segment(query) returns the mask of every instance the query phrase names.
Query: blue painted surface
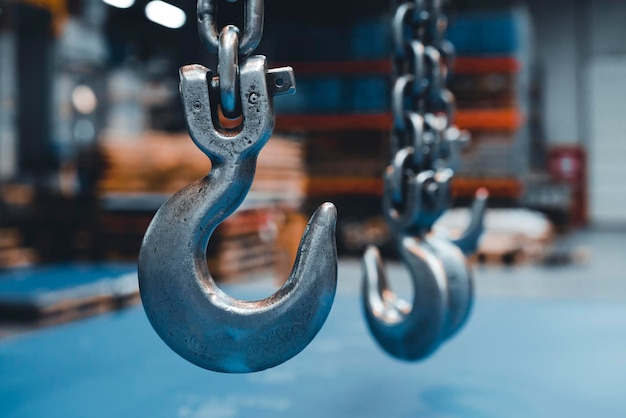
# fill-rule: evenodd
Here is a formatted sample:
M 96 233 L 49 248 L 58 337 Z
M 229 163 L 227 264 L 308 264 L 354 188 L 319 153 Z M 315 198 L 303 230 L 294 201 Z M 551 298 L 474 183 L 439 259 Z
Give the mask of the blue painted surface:
M 511 56 L 521 52 L 529 47 L 528 42 L 530 23 L 527 13 L 523 9 L 510 8 L 510 9 L 478 11 L 457 14 L 453 16 L 447 32 L 447 37 L 455 47 L 457 54 L 461 56 Z
M 327 323 L 310 346 L 294 359 L 271 370 L 249 375 L 225 375 L 196 368 L 173 353 L 160 341 L 149 325 L 140 307 L 0 342 L 0 416 L 5 417 L 211 417 L 461 417 L 467 418 L 516 417 L 617 417 L 626 415 L 626 305 L 621 302 L 607 302 L 505 299 L 479 299 L 467 328 L 424 363 L 405 363 L 394 360 L 378 349 L 366 330 L 357 292 L 339 293 Z M 254 299 L 267 294 L 250 294 Z
M 107 263 L 105 264 L 60 264 L 43 267 L 21 268 L 0 273 L 0 301 L 16 301 L 33 302 L 52 295 L 56 295 L 53 299 L 62 299 L 64 295 L 69 297 L 74 292 L 80 289 L 80 293 L 85 293 L 92 296 L 113 290 L 106 284 L 118 282 L 128 282 L 128 275 L 136 275 L 136 265 L 128 263 Z
M 294 95 L 286 96 L 275 102 L 275 111 L 279 114 L 326 114 L 349 113 L 374 113 L 383 112 L 389 109 L 389 94 L 390 88 L 388 75 L 354 75 L 348 76 L 335 74 L 311 75 L 298 76 L 298 92 Z
M 0 294 L 6 293 L 25 294 L 41 294 L 48 291 L 67 290 L 75 287 L 100 281 L 107 278 L 118 277 L 125 274 L 136 272 L 136 265 L 128 263 L 108 263 L 106 264 L 62 264 L 43 267 L 21 268 L 0 273 Z

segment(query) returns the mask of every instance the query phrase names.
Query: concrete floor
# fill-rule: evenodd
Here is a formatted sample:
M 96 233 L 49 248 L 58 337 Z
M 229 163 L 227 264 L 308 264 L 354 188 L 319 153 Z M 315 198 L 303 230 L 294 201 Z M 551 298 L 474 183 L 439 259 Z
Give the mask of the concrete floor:
M 626 348 L 626 279 L 625 234 L 582 232 L 567 240 L 567 245 L 585 247 L 589 253 L 585 264 L 552 268 L 529 266 L 511 268 L 481 267 L 475 270 L 477 295 L 473 313 L 464 329 L 424 362 L 404 363 L 385 354 L 372 339 L 362 318 L 360 302 L 361 268 L 358 259 L 342 259 L 339 265 L 339 285 L 332 311 L 320 333 L 302 353 L 273 369 L 248 375 L 227 375 L 201 370 L 177 356 L 158 338 L 140 307 L 0 340 L 0 417 L 85 417 L 98 418 L 141 416 L 195 418 L 297 417 L 428 418 L 494 418 L 623 416 L 626 409 L 626 363 L 624 355 Z M 268 276 L 249 284 L 224 287 L 229 294 L 249 299 L 271 294 L 275 287 Z M 411 289 L 402 264 L 392 262 L 388 267 L 394 289 L 401 295 Z

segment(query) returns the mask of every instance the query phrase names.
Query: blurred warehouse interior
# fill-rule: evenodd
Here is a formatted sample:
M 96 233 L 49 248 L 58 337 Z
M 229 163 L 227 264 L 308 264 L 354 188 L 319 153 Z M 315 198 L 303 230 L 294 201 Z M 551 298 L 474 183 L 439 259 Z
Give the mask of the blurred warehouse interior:
M 173 205 L 167 227 L 182 219 L 184 234 L 161 228 L 142 254 L 140 303 L 137 259 L 146 229 L 157 210 L 174 193 L 210 172 L 211 162 L 190 140 L 178 91 L 180 66 L 198 62 L 215 71 L 218 62 L 199 41 L 195 0 L 0 0 L 0 371 L 0 416 L 296 417 L 556 417 L 623 416 L 625 408 L 626 246 L 626 25 L 625 0 L 447 0 L 448 37 L 457 50 L 452 60 L 438 41 L 439 18 L 431 19 L 430 33 L 410 33 L 445 58 L 435 61 L 456 99 L 455 124 L 472 135 L 453 180 L 453 205 L 433 227 L 440 239 L 404 237 L 396 247 L 382 212 L 383 175 L 390 160 L 392 64 L 391 18 L 398 1 L 265 0 L 264 34 L 256 53 L 267 55 L 270 67 L 293 66 L 298 93 L 275 98 L 275 133 L 260 154 L 252 188 L 242 206 L 215 229 L 207 250 L 207 264 L 225 297 L 206 278 L 201 251 L 188 257 L 180 243 L 199 233 L 186 205 Z M 314 250 L 333 248 L 319 239 L 303 249 L 309 270 L 295 268 L 293 275 L 305 278 L 276 291 L 290 273 L 309 215 L 325 200 L 337 205 L 338 280 L 335 293 L 330 257 Z M 457 238 L 469 223 L 471 201 L 481 187 L 490 191 L 485 227 L 477 253 L 468 260 L 447 238 Z M 253 359 L 291 352 L 304 329 L 314 341 L 290 362 L 258 373 L 226 375 L 201 369 L 184 360 L 219 360 L 220 371 L 252 371 L 239 349 Z M 426 361 L 383 353 L 380 335 L 402 338 L 398 348 L 421 339 Z M 393 291 L 368 277 L 383 274 L 374 261 L 363 270 L 362 254 L 370 243 L 380 248 Z M 221 0 L 218 27 L 231 22 L 241 27 L 243 1 Z M 384 333 L 374 333 L 370 312 L 389 321 Z M 172 349 L 182 346 L 192 354 L 179 358 Z M 417 228 L 412 224 L 401 232 L 412 236 Z M 223 193 L 224 206 L 237 199 Z M 164 230 L 179 239 L 162 239 Z M 327 319 L 319 304 L 331 311 Z
M 195 1 L 177 0 L 173 9 L 155 0 L 1 0 L 0 9 L 0 268 L 74 261 L 135 260 L 149 219 L 168 196 L 209 171 L 210 162 L 188 138 L 178 92 L 178 67 L 192 62 L 217 67 L 200 43 L 195 22 Z M 488 188 L 491 196 L 485 240 L 477 262 L 515 263 L 545 261 L 558 237 L 581 228 L 618 229 L 626 228 L 626 146 L 623 137 L 625 118 L 621 115 L 626 95 L 626 46 L 622 42 L 626 9 L 620 0 L 489 1 L 459 0 L 449 12 L 449 38 L 458 49 L 450 85 L 457 101 L 456 123 L 473 134 L 454 182 L 455 209 L 441 221 L 452 234 L 467 218 L 466 207 L 479 186 Z M 277 123 L 274 137 L 262 154 L 252 192 L 242 209 L 218 229 L 207 254 L 211 270 L 222 280 L 246 278 L 258 271 L 274 270 L 279 278 L 286 277 L 309 212 L 324 200 L 334 201 L 339 208 L 338 242 L 341 255 L 359 255 L 367 244 L 377 244 L 393 254 L 381 212 L 382 174 L 389 159 L 390 2 L 329 1 L 301 2 L 267 1 L 265 31 L 258 53 L 267 55 L 272 65 L 293 65 L 297 80 L 298 94 L 276 99 Z M 231 4 L 233 20 L 242 14 Z

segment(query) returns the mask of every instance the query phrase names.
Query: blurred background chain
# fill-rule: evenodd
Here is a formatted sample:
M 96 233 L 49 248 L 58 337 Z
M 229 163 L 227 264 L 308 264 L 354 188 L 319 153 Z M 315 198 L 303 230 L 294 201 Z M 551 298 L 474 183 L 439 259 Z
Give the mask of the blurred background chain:
M 451 195 L 449 181 L 458 163 L 459 146 L 469 140 L 468 134 L 460 131 L 454 126 L 454 95 L 446 88 L 446 80 L 454 59 L 454 46 L 444 38 L 449 20 L 443 11 L 444 2 L 439 0 L 397 2 L 392 18 L 393 66 L 392 106 L 393 128 L 391 142 L 391 164 L 387 171 L 385 198 L 390 201 L 388 218 L 392 224 L 397 224 L 396 220 L 403 219 L 394 228 L 413 230 L 420 232 L 428 231 L 434 222 L 451 204 Z

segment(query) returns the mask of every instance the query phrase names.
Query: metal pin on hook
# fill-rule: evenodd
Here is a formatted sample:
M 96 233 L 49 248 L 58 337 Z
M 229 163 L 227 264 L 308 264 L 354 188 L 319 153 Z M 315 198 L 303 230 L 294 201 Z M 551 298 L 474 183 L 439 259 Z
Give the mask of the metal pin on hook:
M 244 301 L 230 297 L 217 286 L 206 264 L 206 248 L 211 235 L 217 226 L 241 204 L 252 183 L 258 154 L 270 137 L 274 122 L 271 100 L 274 93 L 280 94 L 293 89 L 293 74 L 290 68 L 268 72 L 264 56 L 253 56 L 246 60 L 240 70 L 240 87 L 243 121 L 239 131 L 221 130 L 214 118 L 210 101 L 209 87 L 212 77 L 209 70 L 199 65 L 182 67 L 180 90 L 190 135 L 195 143 L 212 161 L 213 167 L 209 175 L 189 185 L 177 193 L 159 209 L 145 235 L 139 258 L 139 278 L 142 301 L 147 315 L 154 329 L 170 348 L 189 361 L 201 367 L 219 372 L 240 373 L 259 371 L 278 365 L 299 353 L 317 334 L 330 311 L 336 290 L 337 258 L 335 239 L 336 209 L 330 202 L 322 205 L 312 217 L 303 236 L 292 272 L 284 285 L 268 298 L 257 301 Z M 270 84 L 276 77 L 280 77 L 281 83 Z

